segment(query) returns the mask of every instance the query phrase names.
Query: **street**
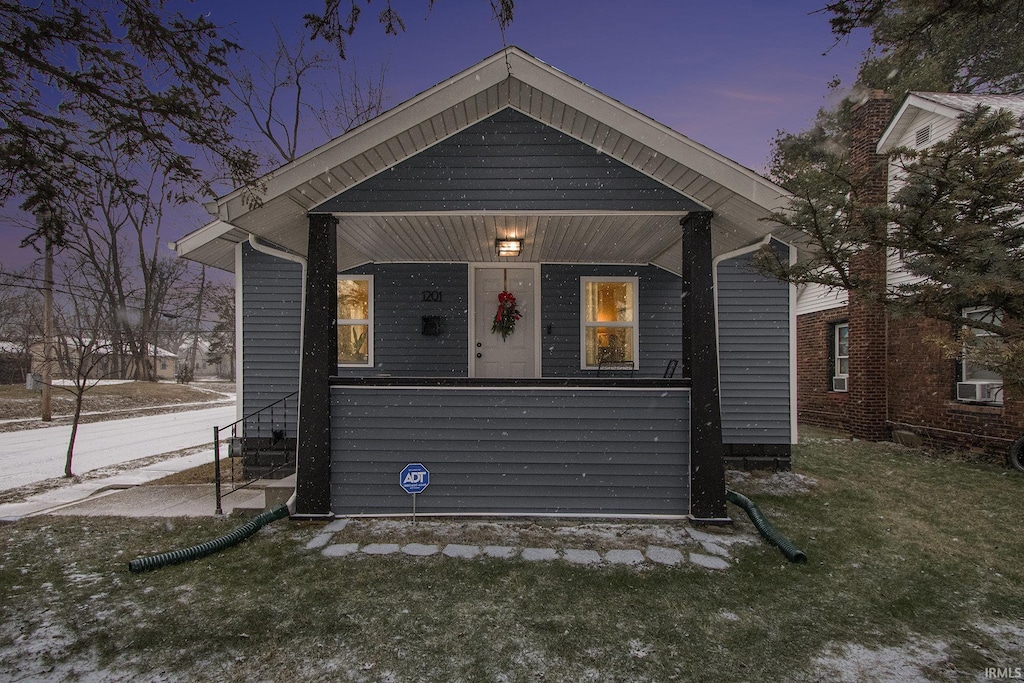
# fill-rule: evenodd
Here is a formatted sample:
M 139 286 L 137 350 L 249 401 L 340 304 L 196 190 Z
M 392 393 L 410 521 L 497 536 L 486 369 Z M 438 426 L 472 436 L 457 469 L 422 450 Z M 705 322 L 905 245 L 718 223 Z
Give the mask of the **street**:
M 77 475 L 96 469 L 213 442 L 213 426 L 226 426 L 237 418 L 234 403 L 213 408 L 83 424 L 79 426 L 73 457 L 73 472 Z M 45 479 L 63 476 L 67 449 L 71 426 L 56 426 L 46 428 L 0 433 L 0 490 L 7 490 Z

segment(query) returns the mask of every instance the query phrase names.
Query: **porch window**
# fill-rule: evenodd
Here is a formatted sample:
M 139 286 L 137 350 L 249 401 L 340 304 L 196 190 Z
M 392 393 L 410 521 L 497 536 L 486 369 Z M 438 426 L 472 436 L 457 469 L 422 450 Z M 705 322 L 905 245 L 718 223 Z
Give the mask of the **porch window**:
M 369 366 L 373 364 L 372 351 L 373 281 L 372 276 L 351 276 L 346 278 L 339 278 L 337 284 L 337 297 L 338 301 L 337 314 L 338 366 Z
M 844 392 L 848 390 L 849 364 L 849 323 L 844 322 L 832 325 L 830 365 L 832 369 L 831 388 L 834 391 Z
M 602 364 L 615 363 L 631 364 L 633 368 L 637 368 L 638 331 L 638 278 L 634 277 L 586 277 L 581 279 L 581 369 L 598 369 Z

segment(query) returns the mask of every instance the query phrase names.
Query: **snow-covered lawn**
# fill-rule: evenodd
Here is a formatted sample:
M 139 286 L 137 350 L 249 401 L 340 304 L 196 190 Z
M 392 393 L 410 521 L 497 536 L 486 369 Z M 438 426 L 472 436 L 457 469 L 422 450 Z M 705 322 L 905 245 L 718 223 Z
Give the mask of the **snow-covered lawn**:
M 0 681 L 511 681 L 764 681 L 890 683 L 909 681 L 982 681 L 1012 678 L 1024 664 L 1024 545 L 1024 476 L 1000 467 L 883 444 L 817 437 L 794 449 L 795 473 L 731 474 L 730 485 L 753 498 L 768 518 L 809 555 L 807 564 L 789 564 L 775 548 L 757 539 L 748 519 L 732 505 L 733 529 L 697 528 L 680 523 L 620 524 L 590 520 L 336 520 L 328 524 L 279 520 L 244 542 L 209 557 L 141 574 L 127 572 L 128 560 L 203 543 L 233 531 L 240 518 L 141 519 L 39 516 L 0 526 Z M 727 566 L 717 570 L 694 560 L 695 555 L 718 560 Z

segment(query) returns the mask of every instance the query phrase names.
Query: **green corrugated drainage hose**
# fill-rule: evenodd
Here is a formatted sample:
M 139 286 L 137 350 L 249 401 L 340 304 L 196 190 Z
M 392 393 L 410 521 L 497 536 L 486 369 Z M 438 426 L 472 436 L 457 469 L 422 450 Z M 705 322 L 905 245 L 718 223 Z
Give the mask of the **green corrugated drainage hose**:
M 289 511 L 286 505 L 282 504 L 268 511 L 263 512 L 232 532 L 217 539 L 188 548 L 172 551 L 130 561 L 128 567 L 131 572 L 137 573 L 204 557 L 234 545 L 244 540 L 269 523 L 288 516 Z
M 727 500 L 740 507 L 746 511 L 752 522 L 763 537 L 771 543 L 777 546 L 789 561 L 797 563 L 807 563 L 807 556 L 790 541 L 770 524 L 758 507 L 746 497 L 727 488 L 726 493 Z

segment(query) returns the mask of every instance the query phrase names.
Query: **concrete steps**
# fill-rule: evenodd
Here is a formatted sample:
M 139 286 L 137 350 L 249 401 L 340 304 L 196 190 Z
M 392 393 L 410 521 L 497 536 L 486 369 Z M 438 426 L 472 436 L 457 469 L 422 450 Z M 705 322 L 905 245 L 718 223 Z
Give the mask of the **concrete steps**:
M 248 488 L 261 494 L 254 497 L 244 505 L 233 508 L 231 514 L 249 516 L 269 510 L 286 503 L 291 497 L 295 490 L 296 483 L 294 474 L 281 479 L 265 479 L 254 482 Z

